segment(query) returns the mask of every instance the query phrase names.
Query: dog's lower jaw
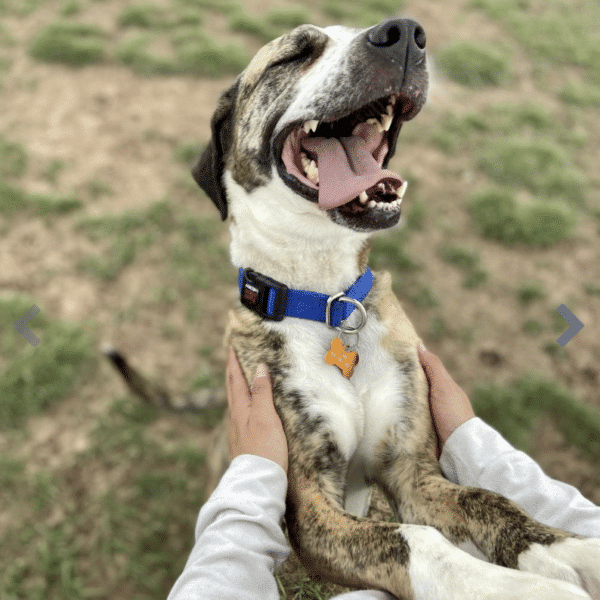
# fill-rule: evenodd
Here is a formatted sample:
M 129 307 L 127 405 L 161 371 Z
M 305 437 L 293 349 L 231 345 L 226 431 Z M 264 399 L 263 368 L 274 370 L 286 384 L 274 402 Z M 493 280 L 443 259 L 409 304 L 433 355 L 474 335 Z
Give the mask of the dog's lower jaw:
M 367 268 L 370 233 L 352 231 L 331 222 L 321 209 L 290 191 L 275 173 L 267 186 L 248 193 L 234 181 L 230 173 L 226 171 L 224 176 L 228 194 L 235 199 L 230 208 L 231 216 L 230 228 L 231 238 L 230 252 L 233 265 L 237 267 L 251 268 L 295 289 L 309 290 L 330 295 L 348 288 Z M 312 220 L 298 217 L 307 211 L 314 213 Z M 278 216 L 277 220 L 271 219 L 274 214 Z

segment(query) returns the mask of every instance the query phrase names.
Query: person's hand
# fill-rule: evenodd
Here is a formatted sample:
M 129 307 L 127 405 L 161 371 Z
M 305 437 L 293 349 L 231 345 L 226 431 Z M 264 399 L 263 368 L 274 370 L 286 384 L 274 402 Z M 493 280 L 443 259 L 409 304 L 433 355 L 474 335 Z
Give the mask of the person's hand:
M 252 454 L 272 460 L 282 466 L 287 475 L 288 468 L 288 450 L 286 437 L 280 420 L 274 408 L 270 378 L 267 371 L 261 377 L 258 369 L 253 383 L 252 390 L 250 390 L 234 351 L 231 347 L 227 364 L 227 393 L 229 408 L 229 430 L 230 452 L 232 459 L 241 454 Z
M 429 384 L 429 391 L 430 407 L 439 441 L 438 450 L 438 460 L 449 436 L 462 424 L 475 416 L 472 406 L 467 395 L 452 378 L 443 365 L 438 356 L 428 351 L 423 345 L 419 345 L 418 350 L 419 359 L 424 370 Z

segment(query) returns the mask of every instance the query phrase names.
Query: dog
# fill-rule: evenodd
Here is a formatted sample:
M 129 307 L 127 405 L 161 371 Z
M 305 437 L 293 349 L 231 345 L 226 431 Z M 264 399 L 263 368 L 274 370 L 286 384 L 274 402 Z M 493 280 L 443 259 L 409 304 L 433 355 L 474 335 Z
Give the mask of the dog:
M 211 122 L 211 138 L 191 173 L 230 225 L 232 262 L 239 272 L 240 305 L 229 314 L 224 347 L 233 346 L 248 382 L 261 361 L 269 367 L 275 407 L 285 430 L 290 454 L 285 519 L 292 547 L 306 568 L 317 577 L 350 587 L 381 589 L 403 599 L 425 600 L 504 599 L 600 600 L 600 540 L 587 539 L 538 523 L 511 501 L 487 490 L 455 485 L 443 477 L 436 456 L 437 441 L 428 402 L 428 385 L 417 355 L 418 336 L 392 290 L 390 273 L 372 273 L 367 265 L 371 236 L 398 224 L 406 183 L 387 167 L 403 123 L 418 115 L 427 96 L 426 38 L 422 27 L 413 20 L 393 18 L 365 30 L 303 25 L 265 45 L 221 97 Z M 365 520 L 372 485 L 377 483 L 396 510 L 397 523 Z M 139 394 L 144 386 L 122 361 L 119 367 Z M 479 560 L 457 545 L 473 545 L 485 560 Z

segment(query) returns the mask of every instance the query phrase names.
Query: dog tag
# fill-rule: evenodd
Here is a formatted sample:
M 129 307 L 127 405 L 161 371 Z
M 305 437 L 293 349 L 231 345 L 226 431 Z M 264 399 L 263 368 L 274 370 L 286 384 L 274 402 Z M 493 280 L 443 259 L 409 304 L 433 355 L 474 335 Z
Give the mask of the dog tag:
M 359 359 L 358 353 L 347 349 L 339 338 L 334 338 L 331 343 L 331 346 L 325 357 L 325 362 L 328 364 L 337 366 L 342 372 L 343 377 L 347 379 L 351 379 L 355 367 L 358 363 Z

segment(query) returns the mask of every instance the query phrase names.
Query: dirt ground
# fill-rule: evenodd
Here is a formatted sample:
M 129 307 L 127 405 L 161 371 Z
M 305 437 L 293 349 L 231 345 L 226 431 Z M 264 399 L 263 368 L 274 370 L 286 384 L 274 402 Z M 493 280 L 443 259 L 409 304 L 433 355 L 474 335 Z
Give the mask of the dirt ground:
M 55 219 L 50 227 L 40 218 L 18 215 L 0 223 L 9 225 L 0 239 L 0 294 L 29 293 L 50 317 L 86 323 L 97 333 L 99 341 L 111 342 L 156 379 L 166 381 L 172 389 L 185 388 L 197 369 L 198 343 L 215 350 L 205 359 L 213 370 L 223 372 L 226 355 L 221 345 L 226 310 L 236 302 L 236 274 L 229 263 L 221 267 L 230 274 L 230 284 L 195 294 L 203 316 L 196 329 L 187 325 L 180 302 L 159 309 L 146 302 L 159 274 L 155 265 L 164 249 L 159 243 L 108 283 L 79 273 L 74 267 L 79 256 L 101 251 L 101 246 L 74 230 L 74 222 L 83 215 L 97 216 L 145 207 L 149 201 L 169 194 L 186 172 L 173 159 L 173 148 L 184 140 L 209 138 L 209 121 L 220 93 L 232 83 L 234 76 L 214 80 L 185 77 L 141 77 L 126 68 L 110 64 L 76 69 L 34 61 L 23 50 L 37 28 L 55 18 L 57 3 L 48 2 L 27 18 L 6 17 L 5 24 L 17 43 L 6 51 L 13 61 L 0 94 L 0 134 L 26 147 L 31 166 L 19 185 L 29 192 L 84 195 L 86 183 L 95 178 L 107 182 L 114 193 L 87 200 L 80 214 Z M 547 250 L 509 249 L 477 237 L 462 200 L 486 179 L 472 168 L 473 156 L 465 152 L 450 158 L 429 142 L 428 133 L 449 109 L 459 114 L 499 101 L 531 99 L 551 108 L 557 106 L 551 75 L 548 90 L 540 90 L 533 77 L 535 65 L 516 47 L 514 79 L 506 89 L 467 90 L 435 73 L 429 103 L 415 122 L 404 126 L 412 143 L 408 147 L 401 137 L 391 167 L 418 179 L 418 197 L 425 202 L 428 215 L 423 230 L 412 232 L 407 250 L 424 264 L 421 277 L 443 302 L 439 310 L 454 333 L 472 326 L 474 339 L 466 346 L 457 335 L 428 340 L 432 313 L 419 308 L 403 298 L 405 308 L 430 349 L 439 355 L 457 382 L 470 392 L 475 381 L 507 382 L 525 370 L 535 370 L 565 386 L 582 401 L 600 409 L 598 385 L 600 298 L 583 295 L 582 282 L 600 282 L 600 268 L 597 223 L 583 220 L 572 237 Z M 107 363 L 102 366 L 98 379 L 86 383 L 78 393 L 29 422 L 29 437 L 22 449 L 33 468 L 52 467 L 71 461 L 88 444 L 87 435 L 96 418 L 124 388 Z M 520 306 L 513 293 L 520 281 L 541 280 L 548 291 L 544 306 L 557 307 L 564 302 L 586 326 L 566 347 L 566 358 L 558 360 L 541 351 L 539 340 L 523 335 L 520 324 L 537 310 Z M 506 40 L 507 29 L 466 8 L 466 1 L 440 2 L 432 1 L 408 2 L 406 13 L 424 25 L 433 59 L 437 50 L 456 38 Z M 534 456 L 549 475 L 574 485 L 595 503 L 600 503 L 600 469 L 567 444 L 549 419 L 544 419 L 536 434 Z M 453 239 L 477 249 L 491 280 L 473 291 L 461 287 L 461 274 L 439 258 L 438 247 L 447 239 L 444 226 L 451 225 Z M 115 26 L 115 16 L 126 3 L 114 1 L 95 4 L 85 16 L 110 32 Z M 198 190 L 197 195 L 183 194 L 175 199 L 176 209 L 217 217 L 213 204 Z M 59 159 L 66 165 L 53 185 L 41 175 L 50 159 Z M 278 0 L 258 0 L 244 3 L 250 13 L 279 5 Z M 136 321 L 119 320 L 116 314 L 135 306 Z M 162 334 L 165 323 L 177 329 L 176 339 Z M 593 146 L 586 160 L 597 163 L 599 148 Z M 261 44 L 247 36 L 248 49 L 254 52 Z M 590 203 L 600 206 L 597 189 L 590 192 Z M 225 246 L 230 238 L 224 223 L 220 240 Z M 0 452 L 10 451 L 8 440 L 1 436 Z M 224 27 L 215 16 L 215 31 Z M 411 204 L 410 187 L 404 204 Z M 490 351 L 498 357 L 490 365 Z M 302 3 L 316 8 L 317 1 Z

